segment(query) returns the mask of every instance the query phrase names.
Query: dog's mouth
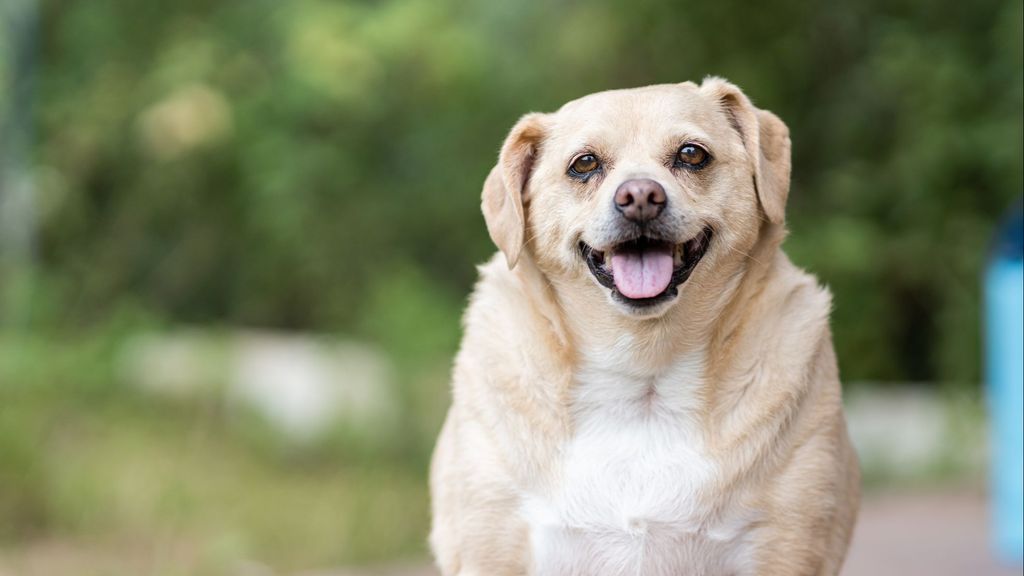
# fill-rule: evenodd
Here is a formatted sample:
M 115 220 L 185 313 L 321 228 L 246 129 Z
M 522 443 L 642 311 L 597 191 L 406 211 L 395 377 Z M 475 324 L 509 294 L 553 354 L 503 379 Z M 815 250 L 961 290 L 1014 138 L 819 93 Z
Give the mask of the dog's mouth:
M 689 277 L 708 249 L 713 231 L 707 226 L 702 231 L 688 241 L 676 244 L 665 240 L 645 236 L 641 236 L 615 245 L 605 251 L 597 250 L 582 241 L 578 244 L 580 251 L 594 277 L 602 285 L 612 290 L 613 297 L 625 303 L 639 307 L 654 305 L 675 297 L 678 293 L 678 289 Z

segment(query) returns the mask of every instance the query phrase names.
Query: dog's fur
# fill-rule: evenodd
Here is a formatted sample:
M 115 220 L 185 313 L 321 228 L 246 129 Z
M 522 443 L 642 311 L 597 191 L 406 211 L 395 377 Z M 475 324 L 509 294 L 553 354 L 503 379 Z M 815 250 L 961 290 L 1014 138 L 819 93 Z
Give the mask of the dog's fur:
M 702 82 L 597 93 L 569 103 L 553 114 L 527 114 L 512 129 L 483 190 L 483 211 L 491 236 L 503 254 L 485 264 L 464 320 L 465 336 L 454 367 L 453 402 L 434 454 L 431 476 L 434 517 L 430 543 L 444 576 L 837 575 L 844 558 L 859 502 L 859 472 L 841 409 L 840 386 L 828 322 L 831 295 L 781 252 L 790 167 L 789 131 L 774 114 L 755 108 L 736 86 L 715 77 Z M 652 306 L 634 307 L 594 280 L 579 244 L 609 250 L 621 228 L 611 200 L 617 185 L 629 178 L 650 178 L 662 184 L 668 196 L 664 233 L 681 243 L 708 226 L 714 232 L 706 253 L 674 297 Z M 703 171 L 680 170 L 667 161 L 683 142 L 699 142 L 713 158 Z M 604 161 L 601 173 L 584 183 L 567 176 L 567 166 L 581 150 L 594 152 Z

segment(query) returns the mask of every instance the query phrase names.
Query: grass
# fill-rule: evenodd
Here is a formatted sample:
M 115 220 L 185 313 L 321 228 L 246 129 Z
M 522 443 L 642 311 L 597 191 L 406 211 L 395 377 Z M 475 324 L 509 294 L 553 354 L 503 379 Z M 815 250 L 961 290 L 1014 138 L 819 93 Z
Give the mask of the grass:
M 113 368 L 119 334 L 103 334 L 61 342 L 22 335 L 0 338 L 0 574 L 43 574 L 122 575 L 232 574 L 249 565 L 287 571 L 423 557 L 429 520 L 426 469 L 429 442 L 388 442 L 374 449 L 358 448 L 339 434 L 314 446 L 295 447 L 279 441 L 256 420 L 229 415 L 217 399 L 170 403 L 145 397 L 118 380 Z M 408 385 L 444 392 L 446 373 L 441 369 L 428 371 L 430 382 L 412 381 Z M 439 415 L 416 419 L 419 437 L 430 437 Z

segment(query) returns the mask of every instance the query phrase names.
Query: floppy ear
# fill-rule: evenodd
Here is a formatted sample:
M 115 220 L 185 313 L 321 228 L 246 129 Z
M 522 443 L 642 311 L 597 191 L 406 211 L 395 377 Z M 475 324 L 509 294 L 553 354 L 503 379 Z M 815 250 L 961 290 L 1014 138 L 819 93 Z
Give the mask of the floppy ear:
M 701 84 L 701 91 L 718 101 L 728 116 L 733 126 L 739 133 L 753 165 L 753 176 L 759 202 L 769 221 L 776 224 L 784 223 L 785 216 L 785 206 L 789 191 L 791 166 L 791 143 L 787 126 L 774 113 L 756 108 L 738 87 L 720 78 L 710 76 Z
M 502 147 L 497 165 L 492 169 L 485 182 L 482 194 L 482 209 L 490 237 L 505 256 L 510 269 L 516 265 L 525 242 L 525 225 L 524 192 L 544 134 L 543 115 L 534 113 L 523 116 L 511 130 Z

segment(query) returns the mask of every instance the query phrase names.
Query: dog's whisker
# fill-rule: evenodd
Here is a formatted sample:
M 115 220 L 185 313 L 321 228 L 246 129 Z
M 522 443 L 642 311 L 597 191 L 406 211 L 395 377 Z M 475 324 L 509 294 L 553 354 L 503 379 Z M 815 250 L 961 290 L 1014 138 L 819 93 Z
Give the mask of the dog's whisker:
M 727 246 L 730 250 L 763 266 L 765 263 L 756 257 L 749 253 L 732 246 Z

